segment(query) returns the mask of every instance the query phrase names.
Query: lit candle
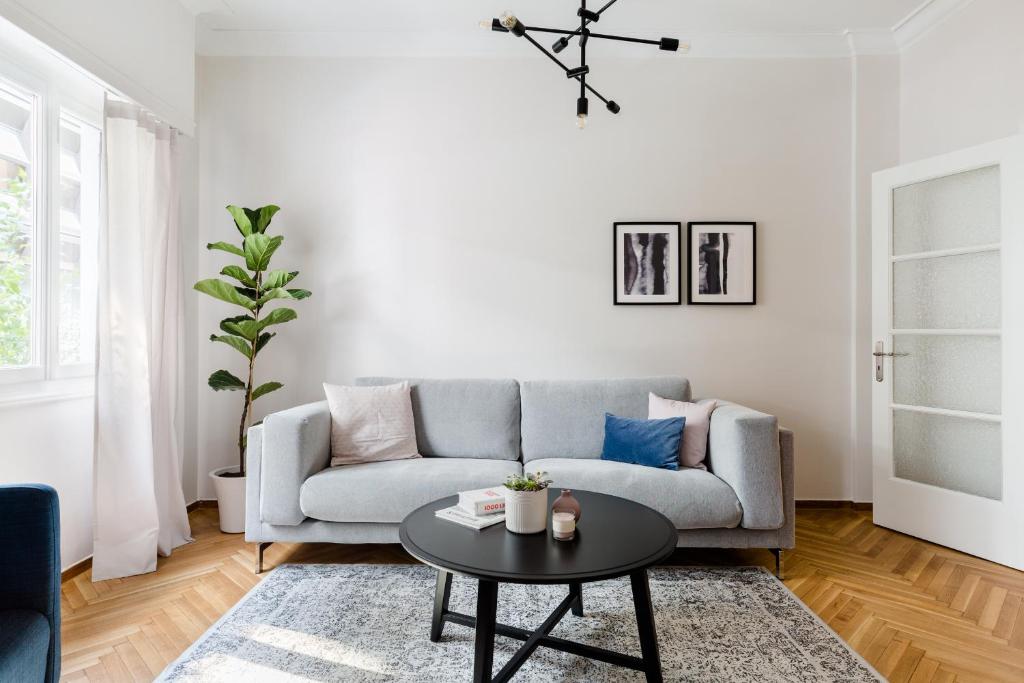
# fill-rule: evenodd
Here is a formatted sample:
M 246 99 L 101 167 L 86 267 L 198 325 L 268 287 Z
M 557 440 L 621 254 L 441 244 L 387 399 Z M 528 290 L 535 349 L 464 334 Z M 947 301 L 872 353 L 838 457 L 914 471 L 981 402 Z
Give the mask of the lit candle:
M 575 517 L 573 513 L 569 512 L 555 512 L 552 516 L 552 525 L 553 535 L 556 540 L 570 540 L 574 538 L 575 524 Z

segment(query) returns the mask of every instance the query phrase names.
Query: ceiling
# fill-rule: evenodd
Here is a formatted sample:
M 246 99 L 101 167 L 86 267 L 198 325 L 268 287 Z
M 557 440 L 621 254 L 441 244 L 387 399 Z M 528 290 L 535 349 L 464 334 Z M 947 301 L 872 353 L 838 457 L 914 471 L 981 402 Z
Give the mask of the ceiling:
M 197 15 L 197 43 L 200 54 L 369 54 L 482 54 L 496 51 L 497 57 L 508 53 L 508 41 L 498 41 L 477 26 L 479 21 L 511 9 L 528 25 L 568 27 L 577 21 L 575 13 L 579 0 L 444 0 L 436 3 L 413 0 L 179 0 Z M 895 31 L 919 15 L 935 14 L 967 0 L 620 0 L 604 14 L 600 29 L 648 37 L 673 36 L 692 42 L 695 56 L 748 51 L 790 56 L 820 55 L 835 50 L 849 54 L 852 35 L 863 36 L 867 51 L 896 51 Z M 606 0 L 590 0 L 590 8 L 600 7 Z

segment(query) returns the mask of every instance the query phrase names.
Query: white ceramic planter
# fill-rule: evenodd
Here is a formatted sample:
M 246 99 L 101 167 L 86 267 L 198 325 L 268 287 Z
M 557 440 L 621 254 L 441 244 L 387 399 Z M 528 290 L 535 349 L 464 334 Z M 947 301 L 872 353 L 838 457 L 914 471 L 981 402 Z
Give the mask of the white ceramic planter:
M 210 471 L 209 476 L 213 480 L 218 502 L 220 530 L 225 533 L 243 533 L 245 528 L 245 499 L 246 477 L 223 477 L 218 475 L 225 472 L 238 471 L 233 467 L 225 467 Z
M 515 533 L 526 534 L 538 533 L 546 530 L 547 515 L 548 509 L 547 505 L 548 497 L 546 490 L 534 491 L 516 491 L 505 488 L 505 523 L 508 530 Z

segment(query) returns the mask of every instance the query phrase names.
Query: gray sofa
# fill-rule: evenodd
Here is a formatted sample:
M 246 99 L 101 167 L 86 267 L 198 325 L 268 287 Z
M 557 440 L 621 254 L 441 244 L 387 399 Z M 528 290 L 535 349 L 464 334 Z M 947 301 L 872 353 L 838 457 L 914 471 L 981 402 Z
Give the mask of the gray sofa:
M 722 403 L 712 414 L 709 439 L 708 471 L 689 469 L 671 471 L 601 460 L 605 413 L 646 419 L 649 392 L 677 400 L 691 400 L 690 382 L 680 377 L 633 379 L 543 381 L 410 379 L 418 447 L 423 458 L 329 468 L 331 418 L 325 400 L 272 414 L 249 431 L 247 457 L 246 541 L 257 543 L 257 572 L 261 570 L 263 549 L 272 542 L 396 543 L 400 522 L 409 512 L 431 501 L 463 490 L 498 485 L 512 473 L 546 471 L 556 487 L 597 491 L 633 499 L 661 511 L 677 526 L 680 547 L 765 548 L 775 551 L 794 546 L 793 434 L 779 428 L 775 417 L 731 403 Z M 400 378 L 358 378 L 357 385 L 393 384 Z

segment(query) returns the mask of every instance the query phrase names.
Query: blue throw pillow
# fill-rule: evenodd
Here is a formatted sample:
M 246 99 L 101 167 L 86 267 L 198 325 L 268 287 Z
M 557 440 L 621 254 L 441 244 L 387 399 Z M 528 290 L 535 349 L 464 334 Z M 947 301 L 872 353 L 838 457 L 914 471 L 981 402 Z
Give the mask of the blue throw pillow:
M 677 417 L 666 419 L 634 419 L 619 417 L 606 413 L 605 420 L 605 436 L 601 459 L 673 470 L 679 470 L 679 448 L 685 422 L 685 417 Z

